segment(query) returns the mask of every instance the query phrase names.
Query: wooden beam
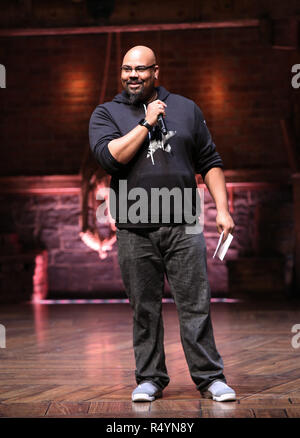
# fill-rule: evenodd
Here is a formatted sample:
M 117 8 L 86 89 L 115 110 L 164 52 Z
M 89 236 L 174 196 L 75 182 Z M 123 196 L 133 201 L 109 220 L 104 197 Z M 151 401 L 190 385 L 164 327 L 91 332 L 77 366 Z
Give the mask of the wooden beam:
M 25 176 L 4 176 L 0 177 L 0 194 L 35 194 L 41 195 L 54 194 L 80 194 L 82 186 L 82 176 L 79 174 L 71 175 L 59 175 Z M 283 169 L 279 171 L 264 169 L 241 169 L 237 170 L 224 170 L 227 187 L 235 190 L 262 190 L 267 189 L 272 190 L 282 186 L 283 184 L 287 185 L 292 184 L 291 177 L 291 171 L 288 169 Z M 197 181 L 200 187 L 206 188 L 200 175 Z
M 169 23 L 153 24 L 131 25 L 107 26 L 76 27 L 62 28 L 8 28 L 0 30 L 0 37 L 38 36 L 61 35 L 71 35 L 94 34 L 125 32 L 136 32 L 159 31 L 179 30 L 198 29 L 232 28 L 249 27 L 258 27 L 261 22 L 257 19 L 250 19 L 246 20 L 236 20 L 217 22 L 202 22 L 180 23 Z
M 30 194 L 28 195 L 37 194 L 79 194 L 81 189 L 81 175 L 45 175 L 43 176 L 28 176 L 0 177 L 0 193 L 23 194 Z
M 285 45 L 287 46 L 281 45 L 283 46 L 279 45 L 274 45 L 273 44 L 272 49 L 283 50 L 296 50 L 298 49 L 297 46 L 289 46 Z

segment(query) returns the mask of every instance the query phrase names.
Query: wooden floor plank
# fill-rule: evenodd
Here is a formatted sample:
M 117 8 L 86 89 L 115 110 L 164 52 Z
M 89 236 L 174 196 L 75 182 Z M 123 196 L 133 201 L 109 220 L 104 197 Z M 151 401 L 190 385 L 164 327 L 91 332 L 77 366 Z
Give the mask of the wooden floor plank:
M 122 418 L 180 418 L 184 419 L 189 418 L 199 418 L 199 414 L 196 412 L 173 412 L 175 411 L 161 413 L 157 412 L 153 413 L 149 412 L 141 412 L 138 411 L 129 413 L 127 412 L 123 412 L 116 414 L 112 412 L 110 413 L 78 414 L 68 415 L 67 417 L 63 415 L 47 415 L 47 418 L 111 418 L 115 419 Z
M 151 403 L 151 413 L 158 412 L 185 411 L 194 412 L 200 412 L 201 406 L 201 402 L 197 400 L 188 400 L 190 401 L 182 400 L 158 400 L 154 403 Z
M 19 394 L 14 397 L 12 396 L 4 402 L 8 403 L 26 403 L 24 402 L 32 403 L 44 401 L 58 400 L 63 400 L 68 397 L 68 393 L 77 390 L 76 386 L 72 388 L 72 387 L 61 385 L 55 385 L 50 388 L 46 388 L 40 385 L 33 385 L 32 387 L 28 386 L 27 391 L 23 391 L 22 395 Z
M 17 384 L 13 384 L 15 385 L 0 385 L 0 401 L 2 402 L 6 402 L 10 399 L 13 403 L 16 399 L 26 396 L 25 397 L 31 394 L 39 393 L 44 390 L 47 390 L 53 388 L 53 385 L 29 385 L 27 384 L 23 385 Z
M 66 416 L 81 414 L 87 414 L 88 411 L 90 406 L 90 403 L 86 402 L 79 403 L 63 402 L 51 402 L 51 403 L 47 412 L 46 416 L 53 416 L 57 415 Z
M 291 403 L 288 397 L 277 398 L 276 396 L 272 398 L 268 397 L 260 398 L 258 395 L 257 397 L 248 399 L 243 399 L 239 400 L 240 405 L 243 406 L 251 407 L 256 408 L 262 408 L 266 406 L 268 406 L 268 408 L 284 408 L 288 406 L 291 406 Z
M 288 417 L 291 418 L 300 418 L 300 407 L 288 407 L 287 409 L 286 407 L 286 412 Z
M 300 397 L 296 396 L 290 395 L 289 399 L 292 404 L 300 404 Z
M 46 413 L 50 403 L 45 402 L 43 403 L 20 403 L 6 404 L 0 403 L 0 417 L 12 417 L 16 418 L 21 417 L 43 417 Z
M 285 409 L 258 409 L 254 408 L 254 414 L 256 418 L 287 418 L 287 415 Z
M 100 414 L 114 413 L 117 417 L 119 413 L 145 413 L 150 412 L 150 403 L 134 403 L 130 401 L 113 401 L 109 402 L 91 402 L 90 407 L 88 413 L 91 414 Z
M 300 320 L 300 307 L 298 303 L 285 301 L 271 302 L 211 303 L 212 317 L 217 347 L 224 361 L 226 378 L 237 394 L 237 401 L 232 403 L 220 403 L 202 398 L 191 379 L 181 343 L 177 311 L 174 304 L 163 304 L 166 361 L 171 383 L 164 389 L 163 398 L 151 403 L 131 403 L 131 393 L 136 385 L 134 373 L 135 365 L 132 344 L 132 313 L 129 304 L 43 306 L 38 309 L 32 305 L 11 305 L 0 308 L 0 322 L 6 326 L 6 348 L 0 349 L 0 416 L 16 417 L 20 416 L 75 417 L 137 417 L 157 418 L 236 417 L 265 418 L 300 417 L 300 349 L 294 349 L 291 344 L 291 327 Z
M 206 408 L 202 409 L 201 414 L 202 418 L 254 418 L 254 414 L 253 410 L 249 409 L 242 408 L 238 408 L 234 406 L 235 407 L 228 408 L 222 407 L 224 408 L 212 408 L 210 409 Z

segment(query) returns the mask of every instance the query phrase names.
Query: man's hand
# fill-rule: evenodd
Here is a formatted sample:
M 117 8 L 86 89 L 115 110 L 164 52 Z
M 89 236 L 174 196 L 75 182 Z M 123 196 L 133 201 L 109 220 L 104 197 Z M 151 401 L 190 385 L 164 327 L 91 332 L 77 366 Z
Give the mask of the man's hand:
M 216 167 L 210 169 L 205 176 L 204 181 L 208 188 L 210 193 L 214 200 L 216 205 L 217 212 L 216 221 L 217 228 L 220 235 L 224 231 L 222 243 L 227 239 L 229 233 L 233 233 L 235 225 L 231 216 L 228 209 L 228 200 L 226 187 L 224 174 L 221 168 Z
M 147 109 L 146 115 L 145 117 L 148 123 L 153 126 L 157 123 L 157 119 L 160 113 L 161 114 L 165 117 L 165 107 L 167 106 L 163 101 L 159 100 L 156 100 L 148 104 Z
M 233 232 L 235 225 L 231 216 L 228 211 L 229 210 L 220 210 L 222 211 L 217 211 L 216 222 L 217 227 L 218 231 L 221 234 L 223 230 L 224 232 L 222 243 L 227 239 L 229 233 L 233 234 Z

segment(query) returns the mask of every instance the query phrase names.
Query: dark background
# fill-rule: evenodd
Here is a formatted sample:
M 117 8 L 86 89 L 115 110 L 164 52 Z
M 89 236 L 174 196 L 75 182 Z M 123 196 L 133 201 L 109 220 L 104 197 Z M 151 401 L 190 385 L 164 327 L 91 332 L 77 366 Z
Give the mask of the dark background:
M 224 162 L 232 215 L 236 224 L 235 237 L 224 262 L 211 259 L 218 237 L 215 225 L 215 206 L 209 194 L 205 189 L 205 235 L 207 243 L 209 275 L 213 296 L 232 297 L 238 296 L 297 297 L 299 288 L 299 181 L 300 89 L 292 87 L 292 65 L 299 63 L 299 34 L 300 4 L 296 1 L 210 0 L 200 1 L 185 0 L 169 1 L 62 1 L 38 0 L 10 1 L 0 1 L 0 63 L 6 67 L 6 88 L 0 89 L 1 197 L 1 283 L 0 300 L 25 299 L 32 295 L 32 287 L 38 297 L 123 297 L 124 293 L 119 271 L 115 244 L 104 259 L 80 240 L 83 178 L 87 169 L 95 169 L 95 164 L 89 155 L 88 126 L 90 115 L 98 103 L 109 100 L 120 91 L 119 68 L 123 55 L 132 46 L 140 44 L 154 48 L 160 68 L 160 84 L 172 92 L 191 98 L 200 106 Z M 110 227 L 98 227 L 101 236 L 106 236 Z M 175 24 L 170 31 L 156 25 Z M 91 207 L 89 213 L 92 219 L 94 211 Z M 200 175 L 199 186 L 204 188 Z

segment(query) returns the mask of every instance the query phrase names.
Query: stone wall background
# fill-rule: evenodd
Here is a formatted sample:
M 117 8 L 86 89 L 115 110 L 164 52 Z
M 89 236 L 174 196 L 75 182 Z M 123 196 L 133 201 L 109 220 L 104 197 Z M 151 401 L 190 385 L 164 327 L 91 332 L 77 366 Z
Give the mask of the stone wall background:
M 29 195 L 1 194 L 0 199 L 0 210 L 2 226 L 2 233 L 17 233 L 23 252 L 45 247 L 48 253 L 48 297 L 72 298 L 77 297 L 98 297 L 107 298 L 125 297 L 117 256 L 116 243 L 105 259 L 101 260 L 96 252 L 87 247 L 79 237 L 80 228 L 79 223 L 80 204 L 78 195 Z M 219 237 L 215 223 L 216 210 L 208 189 L 204 190 L 205 198 L 205 217 L 204 232 L 207 248 L 208 273 L 213 297 L 228 296 L 228 273 L 227 260 L 237 260 L 242 257 L 283 258 L 285 276 L 287 286 L 290 281 L 293 252 L 293 198 L 291 186 L 287 185 L 282 187 L 256 190 L 242 189 L 235 189 L 232 215 L 236 226 L 233 240 L 224 262 L 212 257 Z M 103 236 L 108 235 L 109 228 L 105 225 L 98 228 Z M 166 286 L 166 297 L 169 293 L 168 284 Z
M 88 145 L 88 123 L 92 112 L 101 99 L 108 102 L 120 89 L 119 73 L 122 56 L 132 46 L 140 44 L 151 46 L 156 53 L 160 69 L 159 83 L 171 91 L 193 99 L 202 109 L 208 126 L 228 172 L 240 171 L 239 183 L 273 181 L 284 170 L 289 176 L 299 170 L 300 106 L 300 90 L 292 87 L 292 66 L 299 63 L 299 2 L 236 0 L 201 1 L 187 0 L 153 0 L 151 8 L 145 8 L 143 3 L 130 0 L 115 0 L 115 6 L 109 15 L 96 18 L 88 9 L 85 1 L 63 2 L 48 0 L 42 2 L 3 0 L 0 18 L 0 63 L 6 67 L 6 88 L 0 92 L 0 144 L 1 148 L 0 175 L 17 179 L 22 186 L 25 179 L 37 176 L 46 180 L 59 176 L 78 177 Z M 1 242 L 12 243 L 0 248 L 1 267 L 0 276 L 6 279 L 0 286 L 7 285 L 21 275 L 27 264 L 14 260 L 15 271 L 9 268 L 10 251 L 18 251 L 18 238 L 24 252 L 45 247 L 48 262 L 49 296 L 124 295 L 117 259 L 116 246 L 103 261 L 80 240 L 79 182 L 73 195 L 62 194 L 60 182 L 55 195 L 35 194 L 29 187 L 28 194 L 18 195 L 8 187 L 10 194 L 0 190 Z M 283 184 L 262 188 L 234 189 L 233 216 L 236 224 L 235 237 L 224 262 L 211 259 L 219 236 L 215 226 L 215 205 L 205 190 L 205 233 L 208 255 L 208 270 L 213 296 L 227 295 L 238 289 L 268 287 L 273 290 L 283 274 L 286 286 L 290 283 L 294 252 L 294 240 L 299 237 L 293 218 L 292 187 L 287 178 L 279 176 Z M 112 39 L 106 86 L 104 82 L 109 33 L 86 34 L 60 33 L 62 27 L 77 28 L 110 25 Z M 197 29 L 147 30 L 145 25 L 159 23 L 209 23 L 226 21 L 226 26 Z M 282 130 L 282 119 L 287 119 L 292 134 L 288 142 Z M 243 19 L 257 22 L 253 26 L 245 23 L 235 27 L 227 26 Z M 132 24 L 144 26 L 137 33 L 129 29 Z M 111 30 L 117 25 L 123 25 L 121 33 Z M 248 177 L 255 171 L 261 172 L 254 180 Z M 4 286 L 2 292 L 8 296 L 13 292 Z M 103 226 L 100 232 L 104 234 L 109 231 Z M 297 203 L 293 211 L 300 211 Z

